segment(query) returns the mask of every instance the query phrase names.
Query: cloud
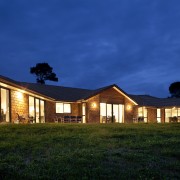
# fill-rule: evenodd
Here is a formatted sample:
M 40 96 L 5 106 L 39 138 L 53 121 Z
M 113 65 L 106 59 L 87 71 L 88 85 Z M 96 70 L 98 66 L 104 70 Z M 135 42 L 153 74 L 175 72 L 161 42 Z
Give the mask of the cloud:
M 54 69 L 60 80 L 59 85 L 80 87 L 85 88 L 98 88 L 112 83 L 116 83 L 126 91 L 130 93 L 144 93 L 159 96 L 168 96 L 167 88 L 171 82 L 179 80 L 180 74 L 179 68 L 180 62 L 180 42 L 180 26 L 179 22 L 180 14 L 179 8 L 180 2 L 177 0 L 171 2 L 167 0 L 154 0 L 150 1 L 146 0 L 105 0 L 101 1 L 93 0 L 75 0 L 60 1 L 56 0 L 36 1 L 35 0 L 27 1 L 22 0 L 16 1 L 2 0 L 0 3 L 0 55 L 1 63 L 0 70 L 1 74 L 22 81 L 35 81 L 35 78 L 29 74 L 29 68 L 39 62 L 48 62 Z

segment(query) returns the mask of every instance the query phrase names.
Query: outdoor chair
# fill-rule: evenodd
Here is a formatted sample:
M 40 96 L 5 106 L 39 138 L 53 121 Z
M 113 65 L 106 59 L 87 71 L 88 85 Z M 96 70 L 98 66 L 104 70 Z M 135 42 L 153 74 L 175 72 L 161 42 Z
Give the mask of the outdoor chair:
M 77 116 L 77 123 L 82 123 L 82 116 Z
M 20 114 L 16 113 L 17 115 L 17 122 L 20 123 L 27 123 L 26 120 L 26 118 L 22 115 L 18 115 Z
M 138 118 L 137 117 L 133 117 L 133 123 L 137 123 L 138 122 Z
M 76 123 L 77 121 L 77 117 L 75 116 L 71 116 L 71 118 L 70 122 L 72 123 Z
M 71 118 L 69 117 L 71 116 L 64 116 L 64 123 L 70 123 Z
M 58 117 L 56 116 L 54 116 L 53 121 L 56 123 L 58 123 Z
M 138 118 L 138 122 L 144 122 L 144 117 L 143 116 L 139 116 Z

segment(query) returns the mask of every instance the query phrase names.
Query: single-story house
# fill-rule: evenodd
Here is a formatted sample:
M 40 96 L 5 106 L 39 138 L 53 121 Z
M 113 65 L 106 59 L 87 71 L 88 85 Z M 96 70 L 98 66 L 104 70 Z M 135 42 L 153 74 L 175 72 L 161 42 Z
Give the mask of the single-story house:
M 142 121 L 143 122 L 157 122 L 161 123 L 175 121 L 180 123 L 180 99 L 172 98 L 158 98 L 146 95 L 132 95 L 128 94 L 115 84 L 93 90 L 50 85 L 45 85 L 34 83 L 19 82 L 3 76 L 0 76 L 0 107 L 1 111 L 0 122 L 14 123 L 18 120 L 22 119 L 26 122 L 25 120 L 30 119 L 34 123 L 54 122 L 58 120 L 60 122 L 71 122 L 94 123 L 129 123 Z M 76 121 L 79 117 L 80 121 Z

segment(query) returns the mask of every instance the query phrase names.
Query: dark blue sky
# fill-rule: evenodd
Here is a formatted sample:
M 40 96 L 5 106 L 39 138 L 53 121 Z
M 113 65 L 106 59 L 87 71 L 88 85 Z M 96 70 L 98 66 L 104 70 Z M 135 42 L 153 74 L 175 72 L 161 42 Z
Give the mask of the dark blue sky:
M 128 93 L 135 94 L 147 94 L 155 96 L 164 97 L 169 96 L 168 87 L 173 81 L 180 81 L 180 0 L 29 0 L 0 0 L 0 74 L 20 81 L 35 82 L 35 77 L 28 72 L 30 68 L 40 62 L 48 62 L 59 78 L 59 83 L 46 83 L 67 86 L 93 89 L 115 83 Z

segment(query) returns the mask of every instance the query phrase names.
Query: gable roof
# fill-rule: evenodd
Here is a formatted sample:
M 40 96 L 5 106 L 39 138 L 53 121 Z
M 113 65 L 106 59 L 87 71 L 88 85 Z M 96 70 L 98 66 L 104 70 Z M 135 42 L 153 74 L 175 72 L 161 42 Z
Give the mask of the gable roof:
M 50 97 L 56 100 L 56 101 L 60 101 L 73 102 L 82 100 L 86 100 L 106 90 L 114 87 L 118 89 L 121 93 L 122 94 L 128 98 L 135 104 L 136 104 L 125 92 L 116 85 L 114 84 L 97 89 L 93 90 L 78 88 L 67 87 L 61 86 L 47 85 L 35 83 L 29 83 L 24 82 L 20 83 L 20 85 L 27 89 L 29 89 L 39 93 Z
M 147 106 L 162 107 L 169 107 L 180 106 L 180 98 L 159 98 L 147 95 L 128 95 L 137 102 L 139 106 Z
M 48 97 L 57 101 L 75 102 L 81 100 L 86 100 L 108 89 L 113 88 L 114 88 L 120 93 L 126 97 L 130 100 L 135 104 L 136 104 L 129 96 L 129 95 L 116 85 L 114 84 L 97 89 L 93 90 L 88 89 L 76 88 L 60 86 L 48 85 L 41 84 L 35 83 L 19 82 L 3 76 L 0 76 L 1 83 L 2 82 L 6 83 L 9 85 L 14 86 L 21 89 L 39 94 L 42 96 Z

